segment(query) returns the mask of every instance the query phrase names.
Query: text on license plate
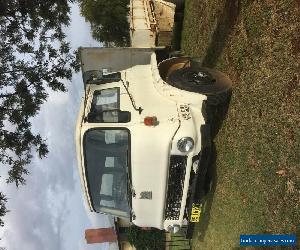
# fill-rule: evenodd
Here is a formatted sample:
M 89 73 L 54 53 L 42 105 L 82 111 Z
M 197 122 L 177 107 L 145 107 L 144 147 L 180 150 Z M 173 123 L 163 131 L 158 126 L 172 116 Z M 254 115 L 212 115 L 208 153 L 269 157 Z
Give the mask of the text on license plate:
M 200 221 L 200 217 L 202 209 L 202 204 L 194 204 L 193 202 L 192 207 L 192 209 L 190 219 L 191 222 L 198 222 Z

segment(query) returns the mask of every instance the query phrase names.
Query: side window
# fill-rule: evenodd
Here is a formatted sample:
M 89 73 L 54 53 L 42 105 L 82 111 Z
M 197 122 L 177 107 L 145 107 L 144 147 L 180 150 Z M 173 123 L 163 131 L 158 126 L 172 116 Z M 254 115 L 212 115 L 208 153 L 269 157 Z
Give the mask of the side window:
M 106 110 L 110 110 L 119 109 L 119 89 L 115 88 L 113 89 L 107 89 L 100 91 L 95 91 L 93 99 L 93 103 L 95 106 L 96 111 L 97 109 L 102 111 Z
M 97 123 L 99 122 L 104 123 L 130 122 L 130 112 L 120 110 L 120 97 L 119 88 L 110 88 L 112 89 L 107 89 L 99 91 L 95 91 L 94 93 L 90 111 L 87 118 L 88 122 Z
M 94 94 L 91 106 L 91 109 L 89 114 L 88 117 L 89 122 L 118 122 L 117 111 L 120 107 L 119 106 L 119 90 L 118 88 L 114 88 L 112 89 L 107 89 L 99 91 L 95 91 Z

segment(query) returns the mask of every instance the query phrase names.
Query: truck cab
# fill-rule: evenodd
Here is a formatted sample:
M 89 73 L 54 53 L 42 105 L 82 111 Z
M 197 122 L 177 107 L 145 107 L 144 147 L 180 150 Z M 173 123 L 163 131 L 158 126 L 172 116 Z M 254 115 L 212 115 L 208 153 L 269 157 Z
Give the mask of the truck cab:
M 211 100 L 219 99 L 230 87 L 230 80 L 220 72 L 203 68 L 199 71 L 192 59 L 187 57 L 177 58 L 168 58 L 159 62 L 156 49 L 134 48 L 81 48 L 80 52 L 84 87 L 84 94 L 79 112 L 76 130 L 76 142 L 78 165 L 83 189 L 87 203 L 92 211 L 127 219 L 139 227 L 152 227 L 176 233 L 182 226 L 199 221 L 203 196 L 202 190 L 199 191 L 199 185 L 203 187 L 207 168 L 207 156 L 211 141 L 206 107 Z M 217 78 L 206 84 L 211 85 L 208 92 L 200 86 L 198 91 L 190 91 L 190 85 L 200 85 L 209 77 Z M 191 78 L 195 83 L 187 82 L 187 87 L 179 87 L 181 82 Z

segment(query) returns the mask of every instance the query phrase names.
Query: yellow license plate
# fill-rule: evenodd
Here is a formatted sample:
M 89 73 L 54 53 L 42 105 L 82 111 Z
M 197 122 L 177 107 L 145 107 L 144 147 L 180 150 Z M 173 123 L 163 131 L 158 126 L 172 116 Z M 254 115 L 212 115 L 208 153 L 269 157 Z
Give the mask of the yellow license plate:
M 192 207 L 192 209 L 190 219 L 191 222 L 198 222 L 200 221 L 200 217 L 202 209 L 202 204 L 194 204 L 193 202 Z

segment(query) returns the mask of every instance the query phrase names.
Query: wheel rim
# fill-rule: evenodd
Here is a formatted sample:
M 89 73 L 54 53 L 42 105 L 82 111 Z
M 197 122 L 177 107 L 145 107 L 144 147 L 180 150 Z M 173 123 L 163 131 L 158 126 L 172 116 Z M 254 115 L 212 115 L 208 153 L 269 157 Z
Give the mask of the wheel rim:
M 186 71 L 188 72 L 183 72 L 182 76 L 184 80 L 185 80 L 196 85 L 213 85 L 216 81 L 209 73 L 202 71 Z

